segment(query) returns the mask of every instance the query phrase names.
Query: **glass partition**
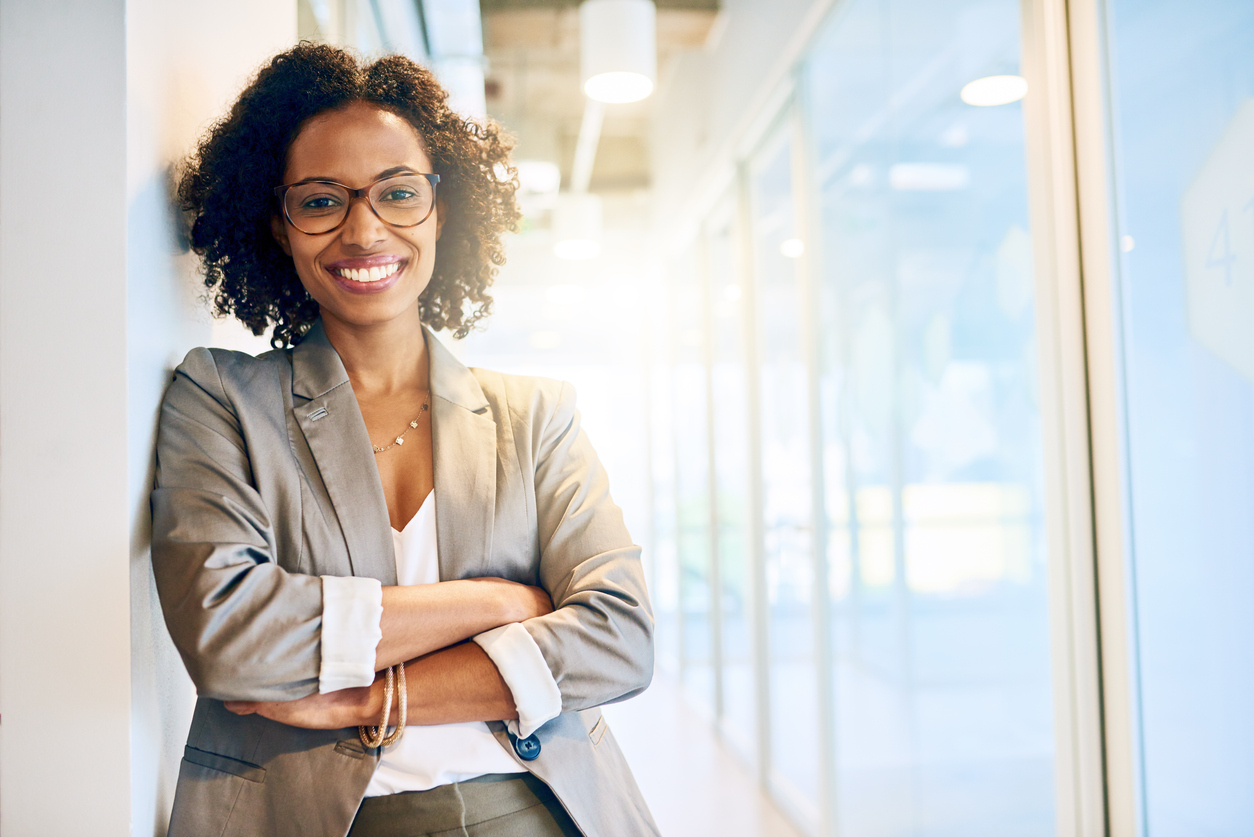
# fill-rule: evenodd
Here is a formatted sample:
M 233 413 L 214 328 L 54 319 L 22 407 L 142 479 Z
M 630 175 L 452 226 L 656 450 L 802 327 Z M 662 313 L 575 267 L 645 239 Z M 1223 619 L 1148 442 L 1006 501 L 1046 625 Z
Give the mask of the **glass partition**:
M 814 150 L 810 168 L 822 245 L 818 263 L 823 453 L 829 561 L 836 753 L 836 831 L 852 835 L 981 834 L 1053 835 L 1053 742 L 1041 438 L 1037 401 L 1034 297 L 1022 111 L 1018 102 L 976 107 L 963 101 L 964 86 L 981 78 L 1018 75 L 1019 33 L 1017 1 L 846 0 L 819 34 L 803 71 L 804 97 Z
M 715 706 L 711 577 L 712 561 L 704 312 L 706 299 L 700 255 L 695 244 L 674 264 L 669 283 L 671 307 L 671 401 L 675 464 L 676 542 L 678 559 L 682 679 L 686 690 L 697 704 L 712 712 Z
M 725 201 L 707 226 L 706 236 L 711 332 L 711 381 L 716 517 L 715 545 L 721 589 L 722 728 L 726 738 L 751 765 L 757 758 L 752 579 L 748 524 L 749 506 L 749 402 L 744 327 L 744 278 L 738 264 L 734 234 L 734 204 Z
M 1215 0 L 1186 3 L 1110 0 L 1107 4 L 1114 171 L 1116 175 L 1118 278 L 1123 363 L 1126 512 L 1137 647 L 1143 831 L 1156 837 L 1250 834 L 1254 819 L 1254 715 L 1249 706 L 1254 684 L 1254 559 L 1254 210 L 1254 4 Z
M 804 250 L 794 212 L 792 136 L 780 131 L 750 162 L 751 211 L 761 403 L 754 406 L 761 414 L 763 559 L 765 564 L 770 712 L 770 758 L 778 794 L 804 817 L 816 817 L 819 806 L 819 742 L 814 730 L 818 709 L 811 606 L 813 567 L 807 374 L 801 339 L 804 314 L 799 259 Z

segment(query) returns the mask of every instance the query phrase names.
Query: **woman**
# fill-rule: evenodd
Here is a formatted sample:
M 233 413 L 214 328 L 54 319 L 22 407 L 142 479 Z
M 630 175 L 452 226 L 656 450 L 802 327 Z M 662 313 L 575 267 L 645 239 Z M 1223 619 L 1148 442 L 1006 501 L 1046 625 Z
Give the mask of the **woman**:
M 364 67 L 338 48 L 303 44 L 272 59 L 203 141 L 181 182 L 180 198 L 193 217 L 192 239 L 220 313 L 232 313 L 258 334 L 271 327 L 276 350 L 256 357 L 218 350 L 194 349 L 179 368 L 162 407 L 153 508 L 153 563 L 166 622 L 200 694 L 177 787 L 171 835 L 634 835 L 657 831 L 597 706 L 643 691 L 652 676 L 652 623 L 639 561 L 565 384 L 466 369 L 424 327 L 450 329 L 460 338 L 489 311 L 488 286 L 502 258 L 500 235 L 518 219 L 505 141 L 495 126 L 466 123 L 448 109 L 445 93 L 425 69 L 394 55 Z

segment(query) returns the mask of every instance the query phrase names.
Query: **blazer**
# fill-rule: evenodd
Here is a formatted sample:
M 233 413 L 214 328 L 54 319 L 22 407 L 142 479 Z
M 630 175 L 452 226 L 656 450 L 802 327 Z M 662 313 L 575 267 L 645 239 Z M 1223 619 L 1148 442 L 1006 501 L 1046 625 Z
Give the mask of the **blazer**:
M 291 700 L 317 691 L 320 661 L 321 575 L 368 576 L 396 585 L 394 553 L 386 505 L 368 436 L 345 369 L 318 322 L 297 347 L 253 356 L 224 350 L 195 348 L 177 369 L 160 411 L 153 510 L 152 562 L 166 623 L 199 694 L 179 775 L 169 833 L 173 837 L 345 836 L 381 754 L 364 748 L 355 729 L 307 730 L 225 710 L 223 699 Z M 543 587 L 553 599 L 554 612 L 524 623 L 548 664 L 562 696 L 562 713 L 537 731 L 542 751 L 534 761 L 519 763 L 550 786 L 587 837 L 659 833 L 598 706 L 637 694 L 650 683 L 653 665 L 653 624 L 637 547 L 633 545 L 608 491 L 607 477 L 582 429 L 568 384 L 467 369 L 428 332 L 438 556 L 441 580 L 492 575 Z M 502 722 L 488 723 L 499 742 L 517 760 Z

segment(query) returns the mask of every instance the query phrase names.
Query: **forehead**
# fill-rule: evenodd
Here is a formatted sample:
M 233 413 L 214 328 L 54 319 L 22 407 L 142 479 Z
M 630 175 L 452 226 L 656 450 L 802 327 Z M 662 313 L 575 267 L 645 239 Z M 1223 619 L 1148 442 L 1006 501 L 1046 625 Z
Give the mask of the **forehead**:
M 333 179 L 355 187 L 375 179 L 381 172 L 400 166 L 408 166 L 416 171 L 431 172 L 431 163 L 418 132 L 410 123 L 393 113 L 368 104 L 355 103 L 344 108 L 326 112 L 311 118 L 302 127 L 288 149 L 283 182 L 315 178 Z

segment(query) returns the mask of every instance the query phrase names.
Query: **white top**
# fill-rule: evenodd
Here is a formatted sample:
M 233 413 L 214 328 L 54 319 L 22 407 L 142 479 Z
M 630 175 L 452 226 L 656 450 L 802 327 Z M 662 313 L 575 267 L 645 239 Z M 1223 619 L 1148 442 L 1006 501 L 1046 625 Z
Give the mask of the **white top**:
M 492 773 L 525 772 L 501 746 L 483 721 L 433 726 L 408 725 L 400 741 L 385 750 L 365 796 L 373 796 L 427 789 Z M 323 576 L 323 605 L 321 693 L 372 683 L 376 650 L 381 634 L 381 585 L 376 579 Z M 496 665 L 514 697 L 520 720 L 508 722 L 512 732 L 524 737 L 561 712 L 561 695 L 536 643 L 520 623 L 512 623 L 473 637 Z M 401 532 L 392 529 L 399 586 L 438 583 L 439 575 L 434 495 L 433 491 Z

